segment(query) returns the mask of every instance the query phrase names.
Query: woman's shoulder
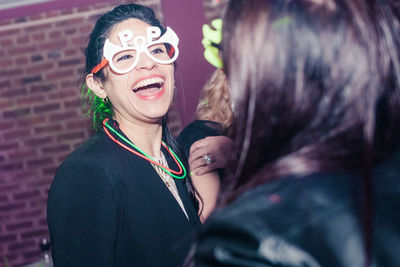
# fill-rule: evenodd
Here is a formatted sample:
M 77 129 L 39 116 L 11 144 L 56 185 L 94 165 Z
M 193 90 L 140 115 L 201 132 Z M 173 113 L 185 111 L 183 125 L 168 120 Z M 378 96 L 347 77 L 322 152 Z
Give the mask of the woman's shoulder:
M 298 241 L 305 239 L 305 233 L 319 229 L 335 229 L 342 220 L 346 220 L 349 227 L 358 224 L 357 200 L 354 196 L 359 186 L 359 181 L 346 174 L 338 173 L 331 174 L 318 174 L 302 177 L 291 176 L 272 182 L 266 183 L 244 193 L 229 205 L 211 215 L 209 222 L 211 228 L 218 227 L 222 228 L 227 227 L 245 230 L 245 232 L 261 242 L 270 235 L 279 235 L 284 238 Z M 356 229 L 353 234 L 359 235 Z
M 307 211 L 309 216 L 310 211 L 317 213 L 327 213 L 342 205 L 353 205 L 362 194 L 364 179 L 363 175 L 358 173 L 344 172 L 332 172 L 318 173 L 302 176 L 289 176 L 270 182 L 262 184 L 244 193 L 223 210 L 224 216 L 233 216 L 239 213 L 245 212 L 254 213 L 268 213 L 275 217 L 274 212 L 278 213 L 282 211 L 287 214 L 287 207 L 296 207 L 296 210 Z M 397 199 L 400 204 L 400 151 L 397 151 L 376 167 L 373 171 L 373 189 L 375 202 L 383 201 L 389 197 Z M 293 217 L 297 213 L 291 213 Z
M 56 171 L 55 180 L 62 181 L 63 177 L 67 177 L 69 181 L 76 179 L 82 179 L 82 177 L 101 177 L 105 166 L 109 163 L 115 152 L 115 147 L 113 148 L 111 144 L 107 139 L 103 132 L 97 132 L 91 137 L 79 146 L 65 158 L 63 162 L 59 166 Z
M 189 137 L 197 138 L 201 139 L 208 136 L 215 136 L 222 135 L 221 128 L 220 124 L 216 122 L 203 120 L 195 120 L 189 124 L 183 129 L 178 137 L 178 140 L 183 139 Z
M 105 182 L 113 184 L 118 183 L 127 177 L 127 173 L 129 173 L 129 177 L 140 176 L 152 169 L 151 165 L 148 166 L 144 164 L 144 160 L 128 151 L 124 148 L 118 145 L 111 139 L 103 131 L 99 131 L 79 146 L 71 153 L 64 160 L 57 169 L 54 181 L 60 181 L 65 179 L 69 181 L 76 180 L 81 180 L 78 182 L 89 181 L 87 182 L 102 180 Z
M 217 245 L 212 240 L 220 240 L 218 246 L 229 251 L 238 241 L 241 245 L 236 248 L 234 253 L 238 255 L 242 253 L 246 259 L 248 251 L 254 254 L 250 257 L 264 263 L 272 261 L 287 266 L 298 266 L 299 262 L 307 263 L 306 266 L 320 266 L 318 262 L 324 253 L 330 251 L 329 246 L 340 247 L 340 242 L 346 245 L 352 241 L 362 239 L 362 235 L 358 229 L 359 221 L 353 214 L 355 204 L 351 202 L 350 192 L 353 185 L 344 185 L 342 189 L 336 190 L 333 186 L 337 188 L 341 186 L 339 182 L 345 180 L 339 175 L 333 174 L 331 175 L 316 175 L 304 177 L 287 177 L 276 181 L 261 185 L 245 193 L 229 205 L 211 215 L 206 222 L 200 235 L 200 247 Z M 329 234 L 335 232 L 338 242 L 331 243 Z M 251 259 L 248 266 L 253 266 Z M 229 236 L 229 240 L 223 237 Z
M 187 155 L 191 145 L 198 140 L 202 139 L 209 136 L 218 136 L 222 135 L 221 127 L 219 123 L 211 121 L 201 120 L 195 120 L 189 124 L 182 130 L 177 139 L 178 143 L 186 150 Z
M 244 193 L 227 207 L 226 212 L 231 210 L 234 215 L 236 210 L 240 210 L 259 213 L 261 210 L 280 210 L 282 206 L 294 205 L 300 209 L 302 204 L 310 208 L 310 202 L 315 203 L 321 206 L 311 206 L 314 208 L 319 208 L 324 209 L 326 205 L 333 201 L 337 202 L 338 199 L 346 199 L 348 195 L 352 193 L 354 189 L 362 180 L 351 179 L 352 175 L 345 173 L 327 173 L 325 174 L 316 174 L 304 176 L 290 176 L 260 185 Z
M 182 131 L 182 133 L 194 131 L 202 131 L 209 132 L 215 135 L 220 135 L 222 134 L 221 129 L 221 124 L 217 122 L 206 120 L 195 120 L 188 124 Z
M 272 259 L 277 262 L 286 262 L 292 260 L 298 264 L 300 256 L 312 266 L 319 266 L 317 262 L 325 266 L 360 266 L 363 259 L 363 234 L 360 213 L 363 208 L 361 200 L 363 177 L 355 174 L 336 172 L 338 173 L 322 173 L 299 177 L 288 177 L 261 185 L 243 194 L 230 204 L 211 215 L 204 225 L 200 238 L 201 249 L 214 246 L 213 240 L 219 240 L 218 247 L 229 251 L 233 243 L 240 242 L 242 247 L 235 249 L 235 255 L 254 251 L 253 259 L 259 258 L 262 262 Z M 400 222 L 400 216 L 392 212 L 400 208 L 400 171 L 399 158 L 393 157 L 390 162 L 383 164 L 374 173 L 374 236 L 375 252 L 379 260 L 386 259 L 391 262 L 399 257 L 394 250 L 387 250 L 389 242 L 391 247 L 397 247 L 400 243 L 398 226 Z M 349 254 L 347 248 L 351 246 L 353 251 Z M 294 258 L 288 257 L 288 255 L 297 256 Z M 279 255 L 285 256 L 279 260 Z M 224 238 L 229 235 L 229 240 Z M 259 248 L 254 250 L 254 245 Z
M 87 164 L 94 165 L 101 165 L 109 163 L 111 159 L 116 158 L 120 153 L 121 149 L 112 142 L 103 131 L 97 132 L 68 155 L 59 167 L 66 166 Z
M 96 132 L 95 134 L 91 136 L 91 137 L 81 144 L 73 151 L 67 156 L 66 160 L 69 160 L 77 158 L 77 159 L 90 158 L 96 156 L 101 156 L 105 151 L 109 150 L 109 145 L 106 137 L 103 132 Z

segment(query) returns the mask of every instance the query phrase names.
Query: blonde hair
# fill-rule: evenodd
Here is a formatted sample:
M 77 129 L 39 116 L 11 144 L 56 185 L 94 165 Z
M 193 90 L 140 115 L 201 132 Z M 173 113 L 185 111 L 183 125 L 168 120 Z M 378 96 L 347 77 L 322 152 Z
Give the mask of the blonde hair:
M 205 85 L 202 90 L 200 94 L 200 100 L 198 104 L 196 113 L 198 119 L 204 120 L 208 120 L 220 123 L 221 125 L 221 129 L 225 134 L 228 129 L 232 123 L 233 115 L 229 93 L 227 81 L 224 73 L 221 69 L 217 69 L 212 76 Z

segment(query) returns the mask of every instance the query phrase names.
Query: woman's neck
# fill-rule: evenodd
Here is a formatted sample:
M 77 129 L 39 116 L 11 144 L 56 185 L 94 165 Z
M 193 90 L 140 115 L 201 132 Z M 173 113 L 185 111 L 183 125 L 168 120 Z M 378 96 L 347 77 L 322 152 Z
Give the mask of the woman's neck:
M 161 157 L 161 151 L 162 129 L 162 118 L 159 123 L 136 123 L 126 119 L 121 116 L 116 116 L 115 120 L 119 123 L 119 127 L 122 131 L 128 138 L 132 142 L 139 148 L 147 154 L 152 157 Z

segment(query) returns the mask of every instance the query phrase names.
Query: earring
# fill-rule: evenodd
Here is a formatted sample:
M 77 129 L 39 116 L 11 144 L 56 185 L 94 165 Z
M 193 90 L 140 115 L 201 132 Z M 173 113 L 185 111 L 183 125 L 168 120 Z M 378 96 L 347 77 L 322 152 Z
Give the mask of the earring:
M 106 105 L 109 101 L 109 98 L 108 97 L 104 97 L 106 98 L 103 98 L 103 101 Z

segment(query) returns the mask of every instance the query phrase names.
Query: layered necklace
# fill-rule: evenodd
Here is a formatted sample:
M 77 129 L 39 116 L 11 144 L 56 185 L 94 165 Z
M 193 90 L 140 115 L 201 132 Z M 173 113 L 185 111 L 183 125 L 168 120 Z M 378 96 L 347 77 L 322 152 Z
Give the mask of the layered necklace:
M 128 139 L 121 135 L 121 134 L 108 124 L 109 119 L 108 118 L 103 121 L 103 128 L 106 133 L 109 137 L 112 140 L 120 146 L 132 153 L 148 161 L 153 165 L 156 165 L 168 174 L 176 179 L 182 179 L 186 177 L 186 170 L 184 166 L 179 158 L 171 148 L 169 147 L 162 140 L 162 144 L 167 151 L 168 151 L 178 167 L 179 167 L 179 171 L 175 171 L 169 168 L 168 165 L 164 165 L 158 162 L 148 155 L 134 144 Z M 112 132 L 122 140 L 130 146 L 128 146 L 116 139 L 107 129 L 108 129 Z
M 159 175 L 169 190 L 176 200 L 188 219 L 189 219 L 185 208 L 181 198 L 180 197 L 175 183 L 173 179 L 169 174 L 165 172 L 165 170 L 156 165 L 152 163 L 151 163 L 153 167 Z M 166 160 L 163 152 L 161 152 L 161 157 L 155 160 L 159 163 L 164 166 L 168 166 L 168 164 L 167 160 Z

